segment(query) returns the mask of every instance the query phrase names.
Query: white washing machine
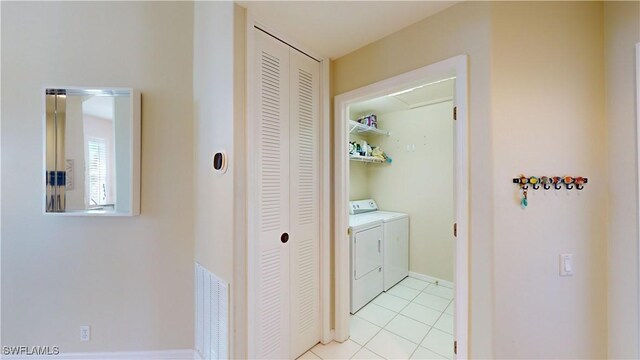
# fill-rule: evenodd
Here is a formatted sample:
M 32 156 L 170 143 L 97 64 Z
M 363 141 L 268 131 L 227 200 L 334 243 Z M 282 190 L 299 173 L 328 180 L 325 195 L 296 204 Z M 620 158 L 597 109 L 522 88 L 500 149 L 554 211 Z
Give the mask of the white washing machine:
M 383 228 L 383 222 L 367 214 L 361 215 L 351 215 L 349 221 L 351 231 L 350 242 L 350 285 L 351 297 L 350 312 L 353 314 L 373 299 L 383 291 L 383 278 L 382 267 L 383 263 L 382 250 Z
M 383 238 L 382 243 L 383 263 L 382 267 L 383 277 L 383 291 L 388 290 L 403 279 L 408 276 L 409 268 L 409 215 L 405 213 L 382 211 L 378 210 L 378 206 L 373 199 L 368 199 L 350 202 L 350 218 L 357 217 L 363 217 L 372 221 L 382 221 L 383 227 Z

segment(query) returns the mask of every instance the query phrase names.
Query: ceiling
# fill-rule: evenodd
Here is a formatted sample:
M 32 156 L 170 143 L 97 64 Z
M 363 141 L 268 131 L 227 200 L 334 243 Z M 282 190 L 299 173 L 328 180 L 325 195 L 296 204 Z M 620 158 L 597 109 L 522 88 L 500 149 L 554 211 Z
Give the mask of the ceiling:
M 95 117 L 109 120 L 113 120 L 114 114 L 113 116 L 114 101 L 113 97 L 107 96 L 90 96 L 83 101 L 82 108 L 83 114 Z
M 334 59 L 340 57 L 447 8 L 460 1 L 237 1 L 238 4 L 248 9 L 257 21 L 263 24 L 276 33 L 285 37 L 296 45 L 316 56 Z
M 356 103 L 350 106 L 349 109 L 351 119 L 355 120 L 360 117 L 373 113 L 378 115 L 396 111 L 402 111 L 453 99 L 455 82 L 452 78 L 444 79 L 412 89 L 414 90 L 384 96 Z

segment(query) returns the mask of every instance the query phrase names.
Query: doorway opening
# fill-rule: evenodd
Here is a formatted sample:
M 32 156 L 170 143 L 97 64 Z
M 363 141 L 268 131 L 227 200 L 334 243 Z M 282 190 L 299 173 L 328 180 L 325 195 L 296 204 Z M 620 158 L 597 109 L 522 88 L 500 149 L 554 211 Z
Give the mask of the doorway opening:
M 335 340 L 342 342 L 350 339 L 378 356 L 388 358 L 418 356 L 466 357 L 468 318 L 468 155 L 467 118 L 467 56 L 457 56 L 338 96 L 335 100 L 335 227 Z

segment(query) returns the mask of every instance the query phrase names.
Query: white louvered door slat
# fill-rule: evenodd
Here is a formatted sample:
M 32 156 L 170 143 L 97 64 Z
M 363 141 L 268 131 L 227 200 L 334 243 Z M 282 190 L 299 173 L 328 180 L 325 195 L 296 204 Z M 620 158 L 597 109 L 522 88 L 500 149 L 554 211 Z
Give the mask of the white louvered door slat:
M 319 186 L 319 150 L 320 146 L 319 135 L 319 63 L 294 49 L 290 49 L 290 153 L 291 239 L 290 243 L 291 259 L 290 263 L 291 271 L 291 358 L 297 358 L 317 343 L 320 338 L 319 249 Z
M 255 321 L 248 324 L 254 335 L 250 345 L 254 353 L 249 355 L 261 359 L 289 359 L 290 346 L 289 285 L 289 244 L 281 243 L 281 235 L 289 230 L 289 52 L 289 47 L 256 29 L 256 66 L 254 70 L 257 77 L 254 96 L 255 102 L 255 122 L 249 125 L 256 134 L 256 143 L 251 145 L 255 152 L 254 179 L 257 192 L 253 202 L 249 204 L 255 216 L 255 227 L 251 242 L 255 244 L 254 271 L 250 280 L 250 285 L 257 298 L 253 299 L 253 314 Z

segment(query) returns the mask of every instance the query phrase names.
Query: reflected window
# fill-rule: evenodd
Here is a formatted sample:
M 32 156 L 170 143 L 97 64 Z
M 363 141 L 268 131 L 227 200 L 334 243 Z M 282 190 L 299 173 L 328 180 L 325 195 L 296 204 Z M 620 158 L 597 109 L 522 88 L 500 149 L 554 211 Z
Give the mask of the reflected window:
M 88 206 L 107 205 L 109 196 L 107 180 L 107 148 L 105 139 L 94 138 L 90 138 L 87 145 L 88 149 L 88 158 L 89 198 Z

